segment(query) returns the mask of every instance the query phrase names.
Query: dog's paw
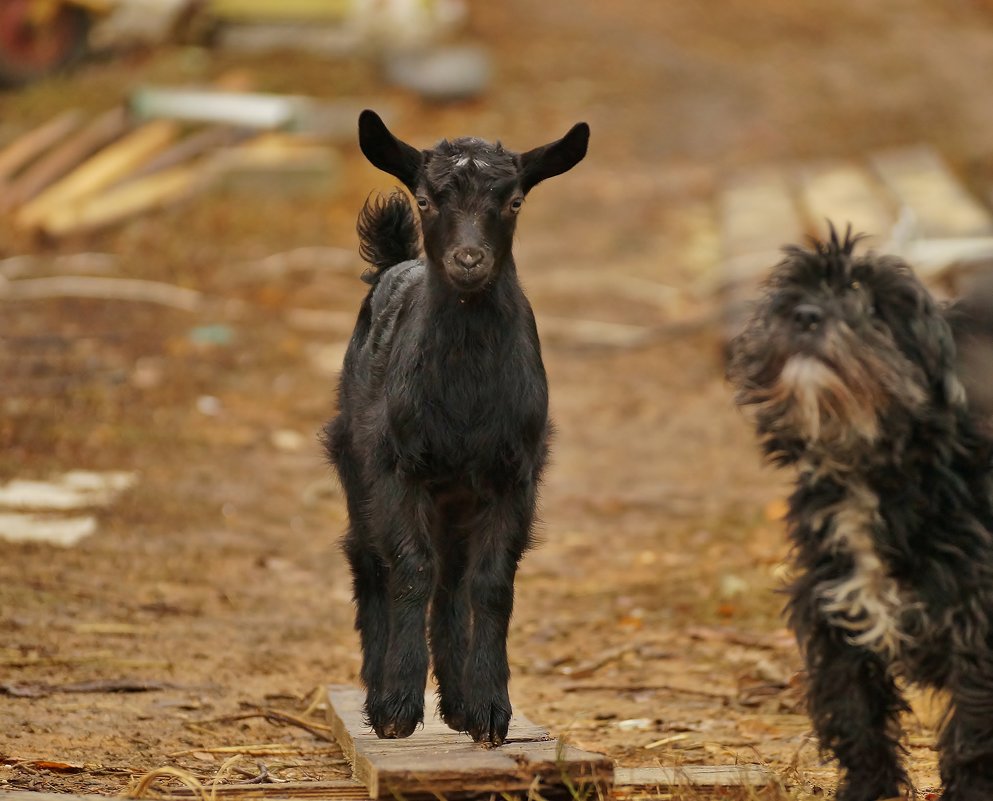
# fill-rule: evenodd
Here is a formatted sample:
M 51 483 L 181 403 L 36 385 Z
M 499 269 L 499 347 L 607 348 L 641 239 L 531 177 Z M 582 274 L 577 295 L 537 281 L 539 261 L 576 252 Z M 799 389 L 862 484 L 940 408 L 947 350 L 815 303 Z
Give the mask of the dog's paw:
M 386 692 L 375 697 L 367 696 L 366 713 L 369 723 L 379 738 L 384 739 L 406 738 L 412 734 L 423 721 L 424 712 L 423 705 L 423 692 Z
M 947 782 L 941 797 L 942 801 L 989 801 L 993 796 L 993 779 L 983 778 L 976 780 L 969 778 L 956 777 Z
M 905 794 L 895 785 L 882 787 L 876 782 L 868 781 L 860 781 L 850 777 L 838 787 L 836 801 L 890 801 L 891 799 L 904 798 Z

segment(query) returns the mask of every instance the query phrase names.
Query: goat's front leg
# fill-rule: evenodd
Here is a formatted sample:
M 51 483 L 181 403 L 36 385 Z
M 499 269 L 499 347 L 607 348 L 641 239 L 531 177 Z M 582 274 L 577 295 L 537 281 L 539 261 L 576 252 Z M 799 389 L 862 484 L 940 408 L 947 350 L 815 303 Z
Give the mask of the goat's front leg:
M 389 641 L 386 648 L 380 692 L 377 697 L 367 696 L 367 713 L 370 723 L 380 738 L 400 738 L 409 736 L 423 720 L 425 686 L 429 659 L 426 636 L 426 615 L 435 580 L 436 566 L 428 527 L 424 524 L 430 519 L 430 499 L 423 491 L 391 481 L 373 500 L 373 520 L 380 537 L 380 549 L 389 566 L 388 584 L 390 611 Z
M 353 581 L 353 595 L 356 606 L 355 626 L 360 636 L 362 655 L 361 677 L 367 692 L 366 715 L 370 706 L 375 706 L 382 693 L 382 688 L 386 651 L 389 640 L 390 614 L 388 568 L 370 545 L 368 531 L 364 528 L 362 517 L 356 517 L 345 539 L 345 552 L 350 564 Z
M 940 770 L 944 787 L 942 798 L 948 801 L 987 801 L 993 797 L 993 658 L 989 653 L 955 654 L 947 688 L 950 692 L 952 707 L 940 737 Z
M 507 652 L 507 639 L 514 598 L 514 582 L 518 563 L 529 542 L 534 510 L 534 491 L 522 491 L 513 497 L 496 499 L 480 516 L 479 523 L 471 536 L 469 565 L 466 577 L 466 590 L 472 618 L 471 634 L 463 675 L 464 700 L 463 729 L 476 741 L 499 745 L 506 739 L 512 712 L 508 690 L 510 673 Z
M 825 621 L 821 616 L 811 592 L 802 599 L 794 598 L 792 620 L 807 662 L 808 680 L 807 695 L 808 709 L 822 749 L 832 751 L 844 773 L 837 791 L 837 801 L 875 801 L 896 796 L 909 782 L 900 762 L 900 713 L 908 708 L 882 658 L 866 649 L 851 643 L 847 632 Z
M 463 676 L 468 640 L 470 610 L 465 600 L 465 582 L 466 554 L 461 532 L 444 531 L 441 541 L 441 568 L 430 610 L 430 642 L 435 677 L 438 683 L 440 716 L 450 728 L 460 732 L 465 729 Z

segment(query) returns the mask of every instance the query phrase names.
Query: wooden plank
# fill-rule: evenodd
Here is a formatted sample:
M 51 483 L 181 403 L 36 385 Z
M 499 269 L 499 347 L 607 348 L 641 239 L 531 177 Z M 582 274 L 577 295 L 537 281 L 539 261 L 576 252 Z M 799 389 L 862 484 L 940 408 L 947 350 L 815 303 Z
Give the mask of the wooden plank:
M 483 793 L 522 792 L 535 787 L 540 794 L 562 789 L 569 783 L 575 786 L 596 786 L 604 791 L 612 784 L 613 766 L 609 759 L 556 741 L 546 730 L 517 715 L 512 719 L 507 741 L 497 749 L 474 743 L 465 735 L 452 731 L 435 715 L 409 738 L 402 740 L 380 740 L 363 721 L 364 691 L 354 686 L 329 686 L 329 719 L 343 751 L 352 764 L 354 777 L 365 785 L 372 799 L 417 798 L 462 798 Z M 435 709 L 434 697 L 425 696 L 425 710 Z
M 123 134 L 129 126 L 127 114 L 123 108 L 115 108 L 99 116 L 21 173 L 0 197 L 0 211 L 16 207 L 30 200 L 47 187 L 59 179 L 94 152 Z
M 282 799 L 317 799 L 321 801 L 368 801 L 369 797 L 365 786 L 351 778 L 338 780 L 305 782 L 286 782 L 250 785 L 240 784 L 210 786 L 209 782 L 204 786 L 209 795 L 228 801 L 253 801 L 253 799 L 265 799 L 265 801 L 278 801 Z M 183 786 L 162 787 L 156 788 L 156 798 L 161 798 L 160 793 L 169 798 L 199 798 L 193 789 Z
M 875 177 L 856 164 L 843 161 L 825 161 L 802 165 L 797 172 L 802 202 L 805 207 L 811 228 L 821 237 L 828 235 L 828 220 L 842 234 L 850 224 L 854 233 L 866 233 L 866 245 L 877 246 L 888 240 L 896 215 L 890 200 L 886 197 L 884 188 Z
M 714 788 L 746 787 L 759 788 L 768 786 L 777 782 L 775 774 L 760 765 L 728 765 L 722 766 L 687 765 L 672 768 L 656 767 L 614 768 L 614 784 L 616 789 L 644 788 L 648 789 L 677 787 Z
M 235 786 L 231 785 L 211 785 L 208 781 L 204 787 L 208 795 L 227 801 L 253 801 L 258 798 L 267 801 L 282 801 L 286 799 L 316 799 L 320 801 L 370 801 L 364 785 L 352 780 L 346 779 L 335 781 L 313 782 L 300 782 Z M 107 801 L 106 795 L 66 793 L 53 793 L 29 791 L 9 791 L 5 789 L 0 792 L 4 801 Z M 183 786 L 157 786 L 154 797 L 158 800 L 203 798 L 191 789 Z
M 210 11 L 212 18 L 228 20 L 251 20 L 257 22 L 274 19 L 279 20 L 340 21 L 346 18 L 353 9 L 353 4 L 347 0 L 212 0 Z
M 108 186 L 168 146 L 179 134 L 179 124 L 169 120 L 158 120 L 142 126 L 112 145 L 102 150 L 65 177 L 47 189 L 22 208 L 15 219 L 21 227 L 38 227 L 52 212 L 67 206 Z
M 27 132 L 0 151 L 0 185 L 34 159 L 71 133 L 79 124 L 82 118 L 81 111 L 73 109 L 61 113 L 40 127 Z
M 940 155 L 932 148 L 922 145 L 874 153 L 870 158 L 872 165 L 900 204 L 913 214 L 914 235 L 919 238 L 957 238 L 993 235 L 993 218 L 985 207 L 975 199 L 954 174 Z
M 75 202 L 58 205 L 48 211 L 46 215 L 34 223 L 50 237 L 60 237 L 90 231 L 117 223 L 141 213 L 166 207 L 183 200 L 209 184 L 212 174 L 196 164 L 173 167 L 112 188 L 98 195 L 84 197 Z
M 744 281 L 750 282 L 762 277 L 773 264 L 779 260 L 780 250 L 784 244 L 796 241 L 805 230 L 794 201 L 794 195 L 785 170 L 775 167 L 762 167 L 742 171 L 732 176 L 722 189 L 719 204 L 719 212 L 725 279 L 729 283 Z
M 785 170 L 777 167 L 761 167 L 740 172 L 730 178 L 720 193 L 718 214 L 721 230 L 723 306 L 722 323 L 724 340 L 729 340 L 741 329 L 747 316 L 750 303 L 757 293 L 759 284 L 781 257 L 781 246 L 798 240 L 804 231 L 791 186 Z
M 122 181 L 132 181 L 183 164 L 203 155 L 237 144 L 254 135 L 256 132 L 229 126 L 210 126 L 190 135 L 156 156 L 122 179 Z

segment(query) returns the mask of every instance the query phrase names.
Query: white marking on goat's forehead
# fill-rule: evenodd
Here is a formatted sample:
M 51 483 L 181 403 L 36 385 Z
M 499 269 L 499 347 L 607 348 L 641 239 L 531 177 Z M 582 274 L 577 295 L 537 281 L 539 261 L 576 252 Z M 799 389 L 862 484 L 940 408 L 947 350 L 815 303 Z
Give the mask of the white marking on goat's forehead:
M 455 167 L 458 168 L 469 166 L 471 164 L 478 168 L 490 167 L 490 163 L 480 158 L 465 154 L 457 153 L 451 157 Z
M 477 147 L 472 147 L 473 143 L 469 143 L 469 147 L 462 149 L 457 149 L 449 158 L 455 168 L 460 168 L 469 166 L 473 166 L 477 168 L 485 168 L 493 166 L 492 160 L 484 156 Z
M 448 150 L 446 158 L 453 168 L 475 167 L 480 169 L 501 166 L 510 156 L 499 143 L 494 144 L 478 138 L 466 137 L 443 144 Z

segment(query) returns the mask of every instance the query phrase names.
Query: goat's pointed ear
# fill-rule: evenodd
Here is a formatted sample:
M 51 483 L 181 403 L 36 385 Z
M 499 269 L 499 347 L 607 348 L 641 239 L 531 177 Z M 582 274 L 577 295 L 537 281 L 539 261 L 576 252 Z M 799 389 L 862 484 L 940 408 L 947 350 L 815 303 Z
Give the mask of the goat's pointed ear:
M 388 129 L 378 114 L 366 108 L 359 116 L 358 128 L 360 148 L 365 156 L 374 166 L 398 178 L 411 192 L 415 192 L 423 159 L 421 152 L 395 137 Z
M 586 155 L 590 132 L 587 123 L 581 122 L 573 126 L 565 136 L 554 142 L 526 152 L 521 155 L 521 180 L 522 192 L 527 193 L 533 186 L 546 179 L 567 172 L 582 160 Z

